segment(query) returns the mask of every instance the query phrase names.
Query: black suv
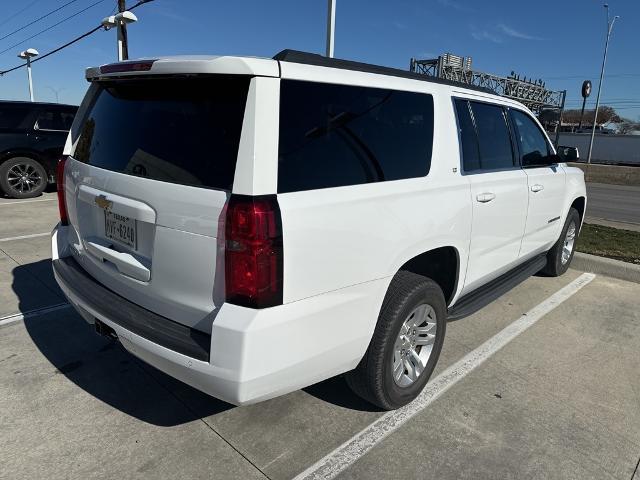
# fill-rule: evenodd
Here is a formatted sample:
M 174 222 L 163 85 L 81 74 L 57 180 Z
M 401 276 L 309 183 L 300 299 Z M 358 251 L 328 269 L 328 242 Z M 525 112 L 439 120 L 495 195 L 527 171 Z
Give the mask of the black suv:
M 54 182 L 56 165 L 63 151 L 67 135 L 78 107 L 67 105 L 34 102 L 0 101 L 0 192 L 12 198 L 25 198 L 37 196 L 44 190 L 48 182 Z

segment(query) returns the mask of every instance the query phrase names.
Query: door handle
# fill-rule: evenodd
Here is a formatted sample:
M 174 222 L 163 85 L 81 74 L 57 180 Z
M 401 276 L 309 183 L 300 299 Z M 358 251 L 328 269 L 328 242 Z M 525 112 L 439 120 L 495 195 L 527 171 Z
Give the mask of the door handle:
M 531 186 L 531 191 L 534 192 L 538 192 L 543 190 L 544 188 L 544 186 L 540 184 L 535 184 Z
M 476 200 L 481 203 L 487 203 L 493 200 L 496 196 L 494 193 L 490 192 L 484 192 L 486 193 L 481 193 L 476 196 Z

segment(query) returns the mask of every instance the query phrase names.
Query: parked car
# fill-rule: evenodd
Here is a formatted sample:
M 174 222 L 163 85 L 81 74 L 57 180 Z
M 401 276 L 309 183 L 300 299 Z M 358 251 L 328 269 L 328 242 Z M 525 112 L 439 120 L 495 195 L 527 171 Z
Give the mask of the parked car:
M 88 69 L 86 75 L 91 85 L 74 122 L 59 170 L 61 219 L 52 236 L 53 269 L 59 286 L 79 313 L 102 334 L 119 339 L 130 352 L 163 371 L 203 391 L 234 404 L 258 402 L 343 373 L 354 392 L 383 409 L 395 409 L 417 397 L 433 371 L 443 345 L 447 320 L 470 315 L 537 271 L 557 277 L 569 268 L 585 210 L 586 196 L 583 173 L 562 163 L 535 117 L 522 104 L 481 89 L 402 71 L 286 50 L 271 59 L 232 57 L 175 57 L 125 62 Z
M 78 107 L 76 106 L 35 102 L 0 101 L 0 192 L 12 198 L 26 198 L 40 195 L 49 182 L 55 182 L 55 171 L 57 162 L 62 154 L 67 135 Z

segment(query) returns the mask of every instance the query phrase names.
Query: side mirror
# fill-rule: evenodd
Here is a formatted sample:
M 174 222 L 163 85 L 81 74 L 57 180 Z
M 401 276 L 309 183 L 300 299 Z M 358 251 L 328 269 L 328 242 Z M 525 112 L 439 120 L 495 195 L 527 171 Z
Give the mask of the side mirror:
M 567 162 L 576 162 L 579 158 L 578 147 L 559 146 L 557 150 L 558 150 L 558 155 L 562 160 L 560 161 Z

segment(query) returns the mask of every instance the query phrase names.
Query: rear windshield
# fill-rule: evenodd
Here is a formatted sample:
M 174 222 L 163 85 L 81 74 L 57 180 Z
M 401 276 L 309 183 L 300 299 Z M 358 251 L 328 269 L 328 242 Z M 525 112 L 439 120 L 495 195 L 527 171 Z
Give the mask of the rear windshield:
M 228 190 L 232 188 L 241 130 L 250 78 L 236 76 L 195 79 L 158 79 L 106 82 L 101 84 L 82 123 L 79 139 L 73 156 L 76 160 L 98 167 L 122 173 L 168 182 Z

